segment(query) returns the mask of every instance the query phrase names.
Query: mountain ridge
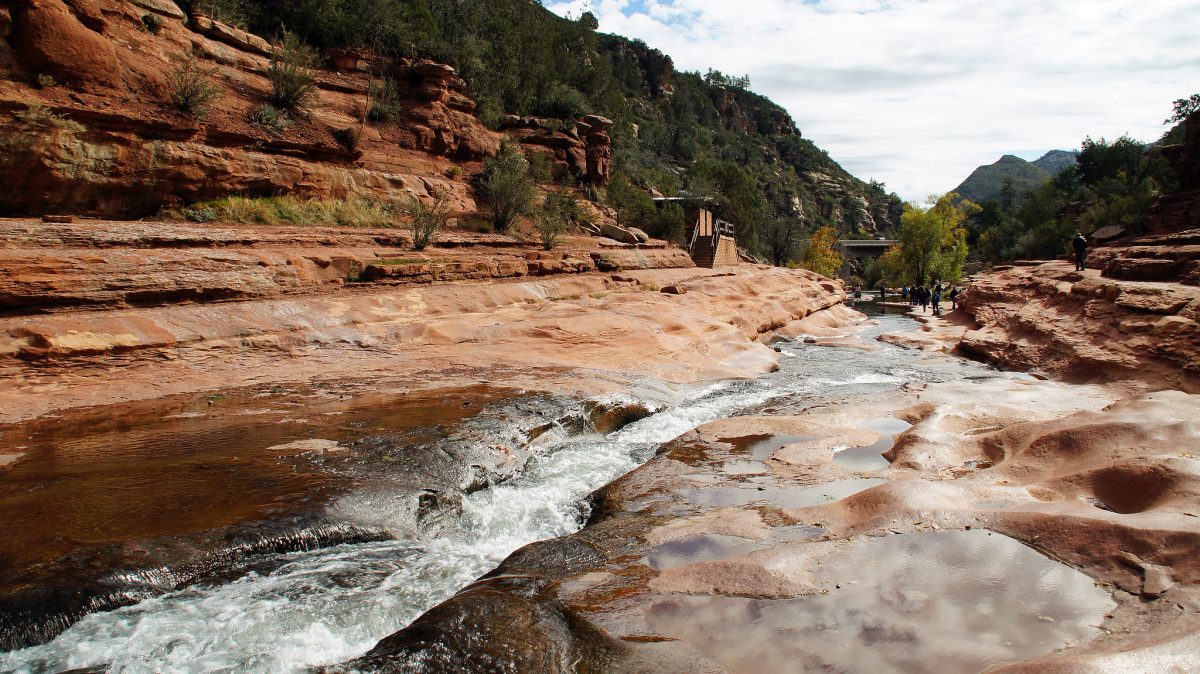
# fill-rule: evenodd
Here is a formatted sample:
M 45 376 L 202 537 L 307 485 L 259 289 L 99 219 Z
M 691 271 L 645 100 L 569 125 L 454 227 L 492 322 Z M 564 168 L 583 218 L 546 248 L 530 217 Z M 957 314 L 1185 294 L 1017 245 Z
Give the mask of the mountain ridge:
M 978 167 L 952 191 L 976 203 L 1002 199 L 1005 187 L 1011 185 L 1014 200 L 1020 202 L 1026 193 L 1038 187 L 1069 166 L 1073 166 L 1078 153 L 1074 151 L 1050 150 L 1036 160 L 1029 161 L 1012 154 L 1002 155 L 996 162 Z

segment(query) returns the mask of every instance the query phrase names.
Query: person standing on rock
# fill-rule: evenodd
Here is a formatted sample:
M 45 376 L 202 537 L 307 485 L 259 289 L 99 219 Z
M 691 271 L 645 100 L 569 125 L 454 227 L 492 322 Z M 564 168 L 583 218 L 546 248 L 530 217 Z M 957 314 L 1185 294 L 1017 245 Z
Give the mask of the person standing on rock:
M 1077 232 L 1072 242 L 1075 254 L 1076 262 L 1076 271 L 1085 271 L 1085 261 L 1087 244 L 1087 240 L 1081 232 Z
M 952 311 L 956 310 L 956 301 L 959 293 L 958 289 L 955 287 L 951 289 L 949 294 L 952 304 Z
M 902 303 L 907 303 L 909 298 L 909 289 L 907 285 L 903 286 L 902 285 L 901 294 Z
M 933 313 L 936 317 L 941 315 L 940 306 L 942 295 L 942 287 L 939 282 L 934 288 L 932 295 L 932 301 Z

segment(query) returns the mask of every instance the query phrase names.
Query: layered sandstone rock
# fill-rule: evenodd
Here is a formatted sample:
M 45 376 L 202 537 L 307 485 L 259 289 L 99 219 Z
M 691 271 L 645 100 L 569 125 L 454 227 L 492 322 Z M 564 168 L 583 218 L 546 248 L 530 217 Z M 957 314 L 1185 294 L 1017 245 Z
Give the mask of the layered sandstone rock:
M 552 173 L 556 179 L 571 174 L 587 182 L 605 184 L 610 176 L 610 163 L 612 154 L 611 141 L 608 131 L 612 123 L 609 119 L 596 115 L 589 115 L 574 123 L 531 117 L 521 117 L 510 115 L 501 119 L 501 129 L 527 146 L 530 156 L 542 155 L 550 163 Z
M 559 368 L 635 373 L 668 381 L 688 381 L 749 375 L 773 369 L 779 355 L 756 338 L 763 334 L 841 303 L 841 288 L 809 272 L 745 266 L 723 273 L 692 268 L 660 268 L 675 255 L 665 250 L 603 251 L 626 270 L 619 273 L 565 273 L 549 278 L 503 280 L 489 277 L 470 283 L 334 289 L 316 293 L 300 273 L 285 280 L 310 286 L 310 292 L 298 297 L 219 303 L 198 303 L 102 311 L 64 311 L 44 316 L 12 315 L 0 319 L 0 421 L 10 421 L 77 406 L 154 398 L 170 394 L 273 381 L 303 381 L 323 377 L 443 377 L 448 372 L 479 368 L 493 382 L 508 378 L 515 386 L 529 385 L 520 372 L 535 372 L 539 386 L 546 386 Z M 259 288 L 282 290 L 269 268 L 261 273 Z M 657 291 L 668 284 L 686 288 L 686 294 L 672 295 Z M 232 256 L 233 272 L 246 273 L 239 260 L 249 251 Z M 214 299 L 182 293 L 177 302 Z M 567 261 L 523 259 L 526 265 Z
M 958 348 L 1007 368 L 1039 370 L 1075 381 L 1121 381 L 1136 389 L 1200 391 L 1200 287 L 1159 281 L 1130 281 L 1104 278 L 1098 271 L 1077 272 L 1066 262 L 1052 262 L 1031 266 L 1016 266 L 979 277 L 959 300 L 962 308 L 979 326 L 964 333 Z
M 407 230 L 391 229 L 347 230 L 282 226 L 232 226 L 154 222 L 88 222 L 61 224 L 9 219 L 0 224 L 0 313 L 17 315 L 88 308 L 107 309 L 269 298 L 337 292 L 345 288 L 367 291 L 378 286 L 685 267 L 694 266 L 685 251 L 665 245 L 605 248 L 603 242 L 585 237 L 567 237 L 556 251 L 531 250 L 532 245 L 508 236 L 475 234 L 448 228 L 430 248 L 416 253 Z
M 270 86 L 265 75 L 274 46 L 262 38 L 201 15 L 187 18 L 171 0 L 146 0 L 140 4 L 115 0 L 31 0 L 0 9 L 0 62 L 16 76 L 0 80 L 0 133 L 11 140 L 0 154 L 0 212 L 7 214 L 81 213 L 115 217 L 143 217 L 169 205 L 235 194 L 266 196 L 282 193 L 328 198 L 367 196 L 390 200 L 427 196 L 434 190 L 450 194 L 457 211 L 476 210 L 469 181 L 480 160 L 497 152 L 500 136 L 481 124 L 465 83 L 448 65 L 406 59 L 385 63 L 365 53 L 331 52 L 330 69 L 317 72 L 318 97 L 309 115 L 294 116 L 288 129 L 277 136 L 248 122 L 248 115 L 269 98 Z M 209 116 L 200 121 L 180 114 L 171 107 L 169 77 L 190 51 L 198 55 L 203 68 L 216 68 L 211 80 L 223 92 Z M 607 179 L 611 148 L 599 118 L 579 123 L 581 132 L 561 149 L 565 163 L 558 172 L 601 183 Z M 405 115 L 395 123 L 366 125 L 352 148 L 337 133 L 360 128 L 371 78 L 388 75 L 397 85 Z M 17 116 L 40 104 L 61 119 L 32 123 Z M 164 21 L 155 33 L 146 32 L 141 18 L 150 12 Z M 39 76 L 52 84 L 38 88 Z M 546 150 L 540 140 L 529 147 Z

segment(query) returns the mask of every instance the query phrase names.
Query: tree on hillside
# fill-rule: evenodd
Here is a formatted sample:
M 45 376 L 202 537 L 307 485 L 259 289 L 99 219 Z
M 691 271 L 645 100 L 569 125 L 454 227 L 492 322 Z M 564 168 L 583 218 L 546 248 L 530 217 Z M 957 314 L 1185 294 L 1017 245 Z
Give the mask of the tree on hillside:
M 493 227 L 500 232 L 506 232 L 518 216 L 530 213 L 533 206 L 536 193 L 534 182 L 529 174 L 527 161 L 518 149 L 507 143 L 503 143 L 497 156 L 484 160 L 484 170 L 479 180 L 478 186 L 481 199 L 491 210 Z
M 914 283 L 923 284 L 938 280 L 955 282 L 961 279 L 963 266 L 968 252 L 965 223 L 969 217 L 981 210 L 977 205 L 967 200 L 960 199 L 958 194 L 951 192 L 941 197 L 931 196 L 929 200 L 930 207 L 924 210 L 912 205 L 907 207 L 902 217 L 898 238 L 899 258 L 905 277 Z
M 824 226 L 815 231 L 803 249 L 796 266 L 802 268 L 810 270 L 828 277 L 834 277 L 842 267 L 845 257 L 834 249 L 837 239 L 837 234 L 835 228 L 828 226 Z
M 1196 93 L 1187 98 L 1178 99 L 1173 102 L 1173 114 L 1162 123 L 1166 124 L 1174 124 L 1183 121 L 1194 112 L 1200 109 L 1200 93 Z
M 766 223 L 761 239 L 763 248 L 772 263 L 777 266 L 784 266 L 796 257 L 801 243 L 801 222 L 795 217 L 778 217 Z
M 633 184 L 625 173 L 617 173 L 610 180 L 607 190 L 608 203 L 616 212 L 616 220 L 618 225 L 646 228 L 655 214 L 654 202 L 649 194 Z

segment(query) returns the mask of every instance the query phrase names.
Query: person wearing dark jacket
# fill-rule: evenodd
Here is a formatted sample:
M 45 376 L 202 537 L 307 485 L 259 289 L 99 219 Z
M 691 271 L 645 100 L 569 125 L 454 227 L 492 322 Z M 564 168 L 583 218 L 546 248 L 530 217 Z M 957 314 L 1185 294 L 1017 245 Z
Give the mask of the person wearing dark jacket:
M 956 303 L 959 292 L 957 288 L 955 287 L 950 290 L 949 296 L 952 304 L 952 311 L 957 309 Z
M 1081 232 L 1077 232 L 1072 242 L 1076 261 L 1076 271 L 1081 271 L 1085 270 L 1085 261 L 1087 245 L 1087 240 Z

